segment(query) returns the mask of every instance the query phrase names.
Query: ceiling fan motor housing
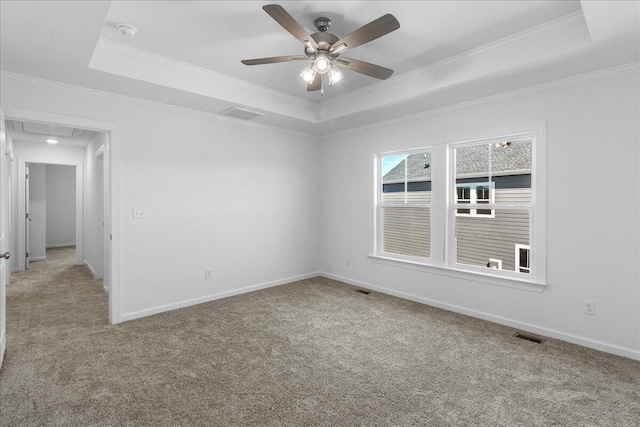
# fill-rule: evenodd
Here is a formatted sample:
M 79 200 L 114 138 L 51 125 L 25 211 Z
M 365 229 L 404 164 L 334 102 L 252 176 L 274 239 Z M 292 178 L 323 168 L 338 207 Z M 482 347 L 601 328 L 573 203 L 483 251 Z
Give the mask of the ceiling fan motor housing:
M 328 29 L 331 25 L 331 20 L 328 18 L 324 17 L 320 17 L 314 20 L 314 24 L 318 31 L 323 32 L 327 31 Z
M 327 32 L 317 32 L 319 33 L 310 34 L 317 44 L 320 50 L 324 50 L 328 51 L 331 46 L 339 40 L 337 36 Z M 312 49 L 306 46 L 305 51 L 305 55 L 308 57 L 312 57 L 316 52 Z

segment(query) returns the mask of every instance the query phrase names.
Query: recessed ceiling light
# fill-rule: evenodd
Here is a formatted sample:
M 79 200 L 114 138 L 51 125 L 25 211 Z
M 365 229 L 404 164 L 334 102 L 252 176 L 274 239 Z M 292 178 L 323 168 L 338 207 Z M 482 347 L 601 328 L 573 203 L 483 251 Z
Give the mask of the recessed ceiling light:
M 59 141 L 55 139 L 51 138 L 50 138 L 45 141 L 48 143 L 53 144 L 57 144 Z

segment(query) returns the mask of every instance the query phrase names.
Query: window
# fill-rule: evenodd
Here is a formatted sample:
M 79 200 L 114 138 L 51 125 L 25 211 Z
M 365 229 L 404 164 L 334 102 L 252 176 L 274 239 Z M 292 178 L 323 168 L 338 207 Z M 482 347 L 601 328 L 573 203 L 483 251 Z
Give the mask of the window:
M 530 247 L 527 245 L 515 244 L 515 264 L 517 267 L 519 272 L 524 273 L 530 273 Z
M 493 202 L 494 198 L 494 192 L 492 183 L 482 182 L 484 183 L 456 183 L 456 203 L 461 204 L 489 204 Z M 494 217 L 495 213 L 492 209 L 456 209 L 456 215 L 465 216 L 471 216 L 475 217 L 479 216 L 484 217 Z
M 405 153 L 380 157 L 381 178 L 378 190 L 379 201 L 378 219 L 380 223 L 379 246 L 380 252 L 397 256 L 426 258 L 430 258 L 430 218 L 431 196 L 431 153 L 427 151 L 423 151 L 416 153 Z
M 449 148 L 451 153 L 453 177 L 450 182 L 455 183 L 455 195 L 466 194 L 468 189 L 469 198 L 460 200 L 458 196 L 450 208 L 455 212 L 453 223 L 455 246 L 452 263 L 462 268 L 472 267 L 491 268 L 491 259 L 502 259 L 500 270 L 520 273 L 513 250 L 515 243 L 528 244 L 531 230 L 531 207 L 532 137 L 515 137 L 506 139 L 473 142 L 461 144 L 452 144 Z
M 471 274 L 483 275 L 483 281 L 503 285 L 543 289 L 546 269 L 545 262 L 545 197 L 535 189 L 545 190 L 546 185 L 542 167 L 536 160 L 544 157 L 544 124 L 540 124 L 534 132 L 516 132 L 496 138 L 488 138 L 465 142 L 435 145 L 431 147 L 376 155 L 376 183 L 373 238 L 371 256 L 384 263 L 411 262 L 414 268 L 436 268 L 448 270 L 450 275 L 467 278 Z

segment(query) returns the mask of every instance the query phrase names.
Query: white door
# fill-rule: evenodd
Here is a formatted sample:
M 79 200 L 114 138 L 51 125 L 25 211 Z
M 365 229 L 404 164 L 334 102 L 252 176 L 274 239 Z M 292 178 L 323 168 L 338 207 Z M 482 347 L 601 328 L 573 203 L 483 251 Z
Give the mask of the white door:
M 29 200 L 30 196 L 29 191 L 29 165 L 25 164 L 25 220 L 25 250 L 26 254 L 25 257 L 25 270 L 29 269 L 29 254 L 30 224 L 31 220 L 30 215 L 30 210 Z
M 9 283 L 10 278 L 9 243 L 9 181 L 7 148 L 5 123 L 4 114 L 0 106 L 0 257 L 0 357 L 0 368 L 4 357 L 6 345 L 6 287 Z

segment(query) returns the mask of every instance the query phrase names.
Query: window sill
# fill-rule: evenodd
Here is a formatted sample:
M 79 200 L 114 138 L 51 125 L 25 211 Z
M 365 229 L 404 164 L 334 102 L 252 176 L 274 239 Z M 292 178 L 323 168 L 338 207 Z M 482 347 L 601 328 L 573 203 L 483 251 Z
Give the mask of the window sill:
M 437 266 L 421 262 L 398 259 L 382 255 L 373 254 L 369 254 L 369 258 L 374 262 L 395 267 L 415 270 L 443 276 L 476 282 L 522 290 L 531 292 L 542 293 L 546 287 L 546 284 L 526 280 L 522 280 L 504 277 L 491 274 L 484 274 L 451 267 Z

